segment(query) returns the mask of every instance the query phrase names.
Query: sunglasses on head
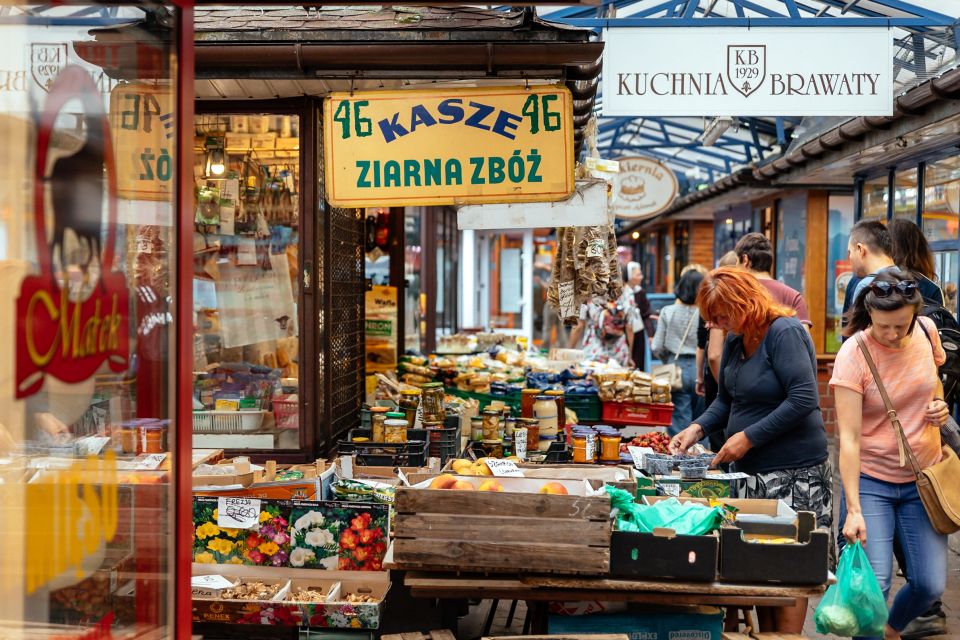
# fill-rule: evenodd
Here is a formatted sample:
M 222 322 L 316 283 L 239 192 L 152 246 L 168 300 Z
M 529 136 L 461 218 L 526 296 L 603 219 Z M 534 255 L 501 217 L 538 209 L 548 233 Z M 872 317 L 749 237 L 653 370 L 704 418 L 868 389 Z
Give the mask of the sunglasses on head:
M 906 297 L 910 297 L 917 291 L 918 287 L 917 282 L 910 280 L 904 280 L 896 283 L 892 283 L 884 281 L 877 282 L 873 282 L 868 286 L 876 297 L 883 298 L 889 297 L 895 291 L 902 296 Z

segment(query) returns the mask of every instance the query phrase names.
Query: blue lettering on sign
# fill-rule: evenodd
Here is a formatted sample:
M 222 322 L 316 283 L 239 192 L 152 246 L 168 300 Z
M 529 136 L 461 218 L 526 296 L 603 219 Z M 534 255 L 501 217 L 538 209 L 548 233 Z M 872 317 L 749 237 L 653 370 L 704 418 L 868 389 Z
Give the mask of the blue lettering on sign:
M 422 104 L 412 105 L 409 114 L 396 113 L 379 121 L 378 126 L 385 142 L 390 143 L 422 128 L 427 128 L 438 124 L 449 125 L 462 123 L 469 127 L 491 132 L 511 140 L 516 139 L 516 132 L 523 120 L 522 116 L 484 103 L 472 101 L 465 107 L 461 98 L 450 98 L 442 101 L 435 107 L 435 113 L 431 112 L 430 108 Z

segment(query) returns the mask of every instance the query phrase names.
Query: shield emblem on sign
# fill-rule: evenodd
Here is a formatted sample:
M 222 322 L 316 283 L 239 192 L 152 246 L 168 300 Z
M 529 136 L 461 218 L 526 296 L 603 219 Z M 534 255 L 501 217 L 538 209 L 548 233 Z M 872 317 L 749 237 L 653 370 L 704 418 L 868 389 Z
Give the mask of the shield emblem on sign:
M 727 79 L 738 92 L 747 97 L 757 90 L 766 78 L 766 45 L 728 45 L 727 72 Z
M 49 86 L 67 64 L 68 47 L 67 43 L 31 43 L 31 74 L 36 83 L 47 92 L 49 90 Z

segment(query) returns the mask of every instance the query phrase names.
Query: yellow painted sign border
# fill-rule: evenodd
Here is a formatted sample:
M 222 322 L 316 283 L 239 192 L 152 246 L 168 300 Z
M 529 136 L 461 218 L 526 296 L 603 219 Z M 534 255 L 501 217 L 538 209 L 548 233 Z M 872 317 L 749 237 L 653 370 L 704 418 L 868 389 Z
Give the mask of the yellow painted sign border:
M 393 206 L 418 206 L 561 201 L 570 197 L 575 189 L 574 167 L 575 157 L 573 113 L 573 98 L 569 88 L 560 84 L 547 85 L 482 87 L 454 87 L 441 89 L 411 90 L 392 90 L 332 93 L 324 100 L 323 111 L 324 190 L 326 199 L 331 205 L 341 207 Z M 412 100 L 441 97 L 513 95 L 521 95 L 525 93 L 549 94 L 554 92 L 560 96 L 561 103 L 562 124 L 567 128 L 564 143 L 565 167 L 565 191 L 468 196 L 381 196 L 366 198 L 337 198 L 334 194 L 334 144 L 328 132 L 333 131 L 333 104 L 342 100 L 372 100 L 406 98 Z

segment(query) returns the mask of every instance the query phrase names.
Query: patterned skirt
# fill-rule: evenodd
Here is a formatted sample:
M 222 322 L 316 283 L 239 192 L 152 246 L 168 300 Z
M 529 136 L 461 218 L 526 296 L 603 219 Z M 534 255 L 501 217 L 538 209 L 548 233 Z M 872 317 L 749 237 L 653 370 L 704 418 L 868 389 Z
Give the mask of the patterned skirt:
M 830 557 L 831 571 L 836 567 L 836 557 L 833 506 L 833 468 L 829 459 L 823 463 L 812 467 L 766 472 L 736 481 L 736 490 L 738 498 L 753 499 L 777 499 L 782 500 L 796 511 L 810 511 L 816 514 L 818 527 L 825 528 L 831 532 Z

